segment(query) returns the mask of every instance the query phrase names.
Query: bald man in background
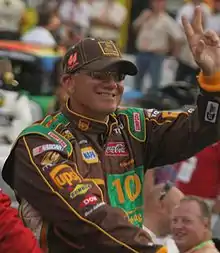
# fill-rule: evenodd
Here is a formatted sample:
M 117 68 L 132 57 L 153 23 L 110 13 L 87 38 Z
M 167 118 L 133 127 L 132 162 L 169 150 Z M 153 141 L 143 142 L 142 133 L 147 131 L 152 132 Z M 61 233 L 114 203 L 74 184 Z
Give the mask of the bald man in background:
M 153 187 L 146 196 L 144 202 L 145 200 L 144 207 L 144 224 L 143 229 L 151 236 L 153 243 L 166 246 L 168 253 L 175 253 L 179 252 L 174 242 L 170 236 L 170 216 L 173 208 L 180 203 L 180 201 L 184 196 L 182 192 L 175 187 L 169 182 L 161 184 L 159 184 Z

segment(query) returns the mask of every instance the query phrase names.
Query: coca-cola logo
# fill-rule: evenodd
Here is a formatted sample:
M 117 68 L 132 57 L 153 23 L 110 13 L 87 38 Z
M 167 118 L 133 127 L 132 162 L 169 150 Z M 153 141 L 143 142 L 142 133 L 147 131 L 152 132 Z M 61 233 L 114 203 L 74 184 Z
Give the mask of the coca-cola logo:
M 105 155 L 108 156 L 126 156 L 128 155 L 128 151 L 124 142 L 109 142 L 107 145 L 105 152 Z

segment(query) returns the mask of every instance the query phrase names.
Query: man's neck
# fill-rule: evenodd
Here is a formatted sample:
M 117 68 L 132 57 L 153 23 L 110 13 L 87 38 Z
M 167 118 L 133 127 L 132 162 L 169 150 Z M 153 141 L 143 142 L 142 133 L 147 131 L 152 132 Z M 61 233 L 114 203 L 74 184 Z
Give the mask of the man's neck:
M 166 12 L 162 10 L 160 11 L 153 11 L 152 15 L 153 14 L 155 16 L 160 16 L 160 15 L 165 13 Z
M 82 117 L 86 117 L 91 119 L 105 123 L 107 123 L 109 118 L 109 115 L 102 114 L 98 114 L 93 112 L 87 108 L 83 107 L 84 106 L 79 107 L 75 106 L 73 101 L 70 101 L 69 106 L 69 108 L 71 111 L 80 115 L 82 115 Z

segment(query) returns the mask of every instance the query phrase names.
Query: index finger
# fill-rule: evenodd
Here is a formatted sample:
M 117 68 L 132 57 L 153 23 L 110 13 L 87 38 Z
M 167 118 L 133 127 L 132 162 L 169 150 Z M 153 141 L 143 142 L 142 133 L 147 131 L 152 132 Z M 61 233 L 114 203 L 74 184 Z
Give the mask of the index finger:
M 185 33 L 188 41 L 190 41 L 191 37 L 194 35 L 194 31 L 191 25 L 188 20 L 184 15 L 182 18 L 182 23 L 184 30 Z
M 192 26 L 193 28 L 196 33 L 201 33 L 199 34 L 203 33 L 203 18 L 201 9 L 198 5 L 195 10 L 195 15 L 193 19 Z

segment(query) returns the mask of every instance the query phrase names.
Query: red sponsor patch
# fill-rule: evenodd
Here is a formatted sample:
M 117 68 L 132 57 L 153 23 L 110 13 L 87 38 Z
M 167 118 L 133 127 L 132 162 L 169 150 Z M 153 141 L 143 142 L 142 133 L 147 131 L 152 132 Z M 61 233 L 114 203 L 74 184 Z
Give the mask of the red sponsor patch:
M 134 112 L 133 115 L 134 125 L 134 129 L 136 132 L 140 132 L 141 130 L 141 124 L 140 113 L 136 112 Z
M 108 156 L 126 156 L 128 155 L 128 151 L 124 142 L 109 142 L 107 145 L 106 149 L 105 150 L 105 155 Z
M 97 197 L 94 195 L 90 194 L 86 196 L 84 200 L 80 203 L 80 208 L 83 208 L 89 205 L 95 205 L 98 201 Z
M 56 140 L 64 149 L 67 145 L 60 137 L 52 132 L 49 132 L 48 135 L 52 138 Z

